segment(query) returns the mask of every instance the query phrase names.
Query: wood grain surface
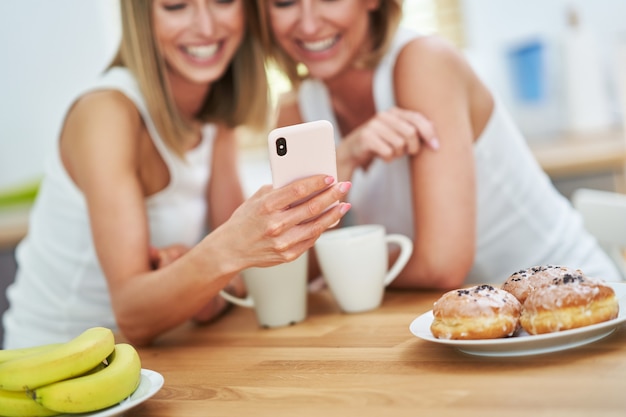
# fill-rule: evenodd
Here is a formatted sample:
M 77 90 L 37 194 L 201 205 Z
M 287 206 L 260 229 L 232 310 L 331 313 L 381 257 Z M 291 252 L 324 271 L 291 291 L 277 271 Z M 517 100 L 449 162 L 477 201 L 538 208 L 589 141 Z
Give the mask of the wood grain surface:
M 259 328 L 252 310 L 236 307 L 215 323 L 205 326 L 184 326 L 164 336 L 153 347 L 140 349 L 143 368 L 155 370 L 165 377 L 165 385 L 155 396 L 130 411 L 126 415 L 142 417 L 267 416 L 356 416 L 360 417 L 437 416 L 626 416 L 626 329 L 623 324 L 607 337 L 587 345 L 560 352 L 511 358 L 478 357 L 462 353 L 451 347 L 422 340 L 410 334 L 409 325 L 419 315 L 429 310 L 441 293 L 388 291 L 381 307 L 374 311 L 358 314 L 342 314 L 327 291 L 309 295 L 309 313 L 305 321 L 289 327 L 274 329 Z

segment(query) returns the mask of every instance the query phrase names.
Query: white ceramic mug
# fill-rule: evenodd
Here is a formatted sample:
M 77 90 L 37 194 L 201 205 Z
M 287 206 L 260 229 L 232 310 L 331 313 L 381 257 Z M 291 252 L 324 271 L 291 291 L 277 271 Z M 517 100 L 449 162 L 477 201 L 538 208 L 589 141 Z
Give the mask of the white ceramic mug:
M 246 299 L 234 296 L 224 291 L 219 292 L 221 296 L 232 303 L 240 306 L 254 309 L 260 326 L 265 327 L 277 327 L 289 325 L 302 321 L 306 317 L 307 305 L 308 252 L 305 252 L 294 261 L 269 267 L 252 267 L 241 272 L 248 292 Z
M 351 226 L 325 232 L 320 237 L 315 244 L 315 250 L 322 274 L 328 285 L 331 292 L 341 308 L 344 312 L 353 313 L 371 310 L 376 308 L 381 304 L 385 288 L 396 278 L 408 261 L 413 249 L 413 243 L 409 237 L 399 234 L 387 234 L 383 225 L 370 224 L 366 225 Z M 388 265 L 388 246 L 391 242 L 400 246 L 400 255 L 389 270 Z

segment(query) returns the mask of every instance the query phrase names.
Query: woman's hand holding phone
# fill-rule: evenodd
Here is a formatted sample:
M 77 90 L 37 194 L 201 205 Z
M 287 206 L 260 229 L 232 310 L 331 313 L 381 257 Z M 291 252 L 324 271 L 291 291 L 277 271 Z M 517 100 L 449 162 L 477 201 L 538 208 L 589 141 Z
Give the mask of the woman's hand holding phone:
M 307 177 L 290 183 L 280 188 L 275 188 L 270 185 L 263 186 L 239 207 L 235 211 L 229 220 L 213 231 L 210 235 L 225 252 L 223 257 L 232 263 L 225 268 L 232 271 L 240 271 L 251 266 L 269 266 L 294 260 L 307 250 L 312 247 L 320 234 L 339 221 L 350 208 L 350 204 L 344 202 L 333 204 L 344 199 L 351 186 L 350 182 L 336 182 L 334 177 L 322 174 Z
M 350 204 L 343 202 L 351 186 L 350 182 L 337 182 L 335 147 L 332 125 L 327 120 L 274 129 L 268 137 L 273 184 L 262 187 L 240 206 L 235 211 L 229 220 L 213 231 L 211 235 L 225 252 L 223 257 L 231 262 L 227 270 L 238 271 L 253 266 L 269 266 L 293 260 L 312 247 L 320 234 L 336 224 L 350 208 Z

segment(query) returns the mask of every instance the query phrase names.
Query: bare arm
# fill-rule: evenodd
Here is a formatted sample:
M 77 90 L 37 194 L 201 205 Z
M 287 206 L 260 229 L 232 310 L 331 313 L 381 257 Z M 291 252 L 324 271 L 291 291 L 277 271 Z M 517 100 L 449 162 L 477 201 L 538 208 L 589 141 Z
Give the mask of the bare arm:
M 220 126 L 215 142 L 213 151 L 211 180 L 207 192 L 210 206 L 209 215 L 209 223 L 212 229 L 217 227 L 225 222 L 232 214 L 244 201 L 244 196 L 240 181 L 238 169 L 237 148 L 237 139 L 233 131 Z
M 208 203 L 208 224 L 211 230 L 219 226 L 228 220 L 237 207 L 244 203 L 244 196 L 239 177 L 237 153 L 237 139 L 234 130 L 219 126 L 214 142 L 211 163 L 212 171 L 207 191 Z M 198 312 L 194 315 L 193 320 L 198 323 L 211 322 L 223 312 L 229 304 L 226 300 L 217 294 Z M 236 274 L 228 285 L 228 291 L 239 296 L 245 296 L 245 286 L 239 274 Z
M 421 112 L 435 124 L 441 145 L 438 152 L 423 152 L 411 158 L 412 196 L 414 208 L 414 252 L 403 272 L 393 284 L 397 286 L 436 288 L 456 288 L 462 284 L 473 263 L 476 237 L 476 190 L 473 151 L 473 141 L 480 132 L 476 132 L 476 118 L 487 119 L 493 106 L 490 95 L 461 56 L 451 47 L 436 39 L 423 38 L 409 44 L 401 54 L 396 67 L 395 81 L 398 106 Z M 479 100 L 481 104 L 480 114 L 476 117 L 475 104 Z
M 311 246 L 320 233 L 342 217 L 350 205 L 341 204 L 310 223 L 300 224 L 338 199 L 343 199 L 350 185 L 340 182 L 301 206 L 287 209 L 290 203 L 314 192 L 326 188 L 328 183 L 323 175 L 309 178 L 278 190 L 264 187 L 235 211 L 232 216 L 196 245 L 167 266 L 154 270 L 151 265 L 148 228 L 142 186 L 139 176 L 140 155 L 137 137 L 142 130 L 141 121 L 133 105 L 119 94 L 109 93 L 87 97 L 76 105 L 68 117 L 62 140 L 62 155 L 68 171 L 86 198 L 97 255 L 107 279 L 115 316 L 121 331 L 133 344 L 146 344 L 162 333 L 191 318 L 241 270 L 252 265 L 270 265 L 294 259 Z

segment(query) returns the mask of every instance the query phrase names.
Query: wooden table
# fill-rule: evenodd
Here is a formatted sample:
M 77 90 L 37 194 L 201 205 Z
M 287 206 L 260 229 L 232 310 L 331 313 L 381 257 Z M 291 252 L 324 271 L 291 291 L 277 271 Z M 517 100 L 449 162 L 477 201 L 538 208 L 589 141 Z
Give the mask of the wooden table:
M 609 336 L 593 343 L 561 352 L 510 358 L 481 357 L 464 354 L 450 347 L 422 340 L 410 334 L 409 326 L 413 319 L 432 308 L 432 303 L 442 293 L 388 291 L 381 308 L 372 312 L 350 315 L 341 313 L 328 292 L 310 294 L 308 318 L 292 327 L 267 330 L 258 328 L 252 311 L 238 306 L 212 325 L 202 327 L 184 326 L 164 336 L 154 347 L 140 349 L 143 367 L 160 372 L 166 378 L 163 388 L 150 399 L 129 412 L 132 417 L 259 416 L 374 417 L 421 416 L 594 416 L 626 416 L 626 325 L 620 326 Z

